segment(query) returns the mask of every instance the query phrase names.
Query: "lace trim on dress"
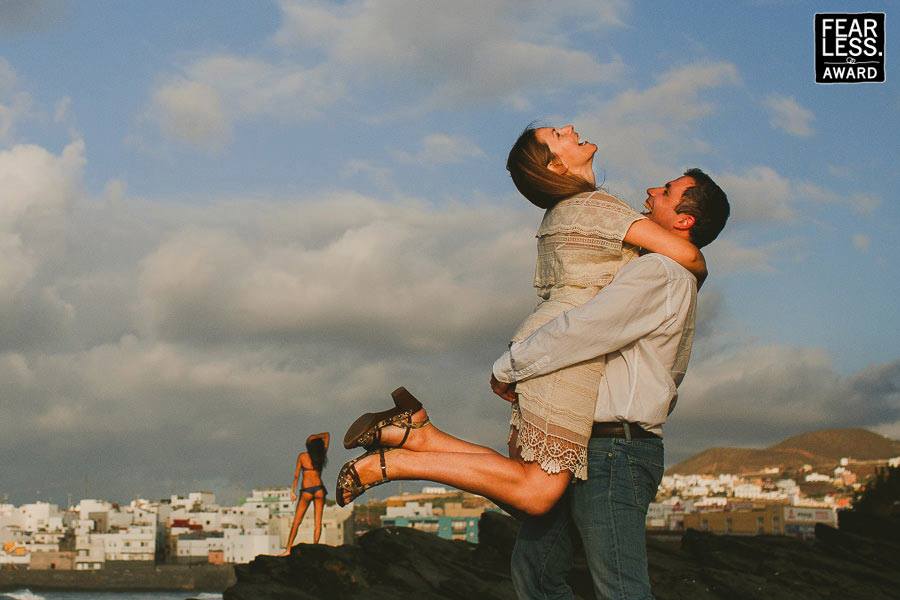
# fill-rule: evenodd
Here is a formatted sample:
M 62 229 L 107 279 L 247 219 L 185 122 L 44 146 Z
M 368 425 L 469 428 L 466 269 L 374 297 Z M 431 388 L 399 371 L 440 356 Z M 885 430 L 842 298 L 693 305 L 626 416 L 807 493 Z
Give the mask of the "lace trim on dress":
M 521 458 L 527 462 L 537 462 L 544 472 L 554 474 L 566 470 L 571 471 L 576 479 L 587 480 L 587 445 L 566 440 L 562 437 L 549 433 L 548 429 L 552 426 L 545 421 L 542 425 L 536 422 L 541 420 L 531 415 L 527 417 L 517 404 L 513 404 L 510 422 L 510 442 L 516 435 L 516 446 L 521 450 Z
M 630 224 L 645 217 L 640 214 L 620 199 L 598 192 L 594 192 L 573 197 L 562 201 L 546 212 L 536 234 L 538 238 L 562 233 L 577 234 L 593 237 L 610 237 L 620 248 L 622 241 L 621 236 L 625 234 Z
M 537 238 L 542 238 L 553 235 L 564 234 L 573 234 L 592 237 L 609 235 L 609 227 L 599 225 L 595 226 L 587 225 L 581 225 L 570 223 L 553 223 L 546 225 L 542 225 L 535 236 Z M 638 214 L 637 218 L 626 214 L 628 224 L 647 218 L 647 217 Z M 620 247 L 622 243 L 622 238 L 610 237 L 609 240 L 616 241 Z

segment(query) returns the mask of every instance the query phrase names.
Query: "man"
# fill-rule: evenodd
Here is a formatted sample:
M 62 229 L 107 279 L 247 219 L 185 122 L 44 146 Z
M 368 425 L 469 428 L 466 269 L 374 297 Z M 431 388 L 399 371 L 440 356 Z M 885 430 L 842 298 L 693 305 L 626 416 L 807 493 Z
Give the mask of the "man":
M 514 383 L 605 354 L 606 370 L 598 391 L 593 431 L 588 450 L 588 480 L 575 482 L 557 505 L 545 516 L 524 520 L 515 546 L 512 563 L 513 581 L 519 598 L 574 598 L 566 578 L 572 559 L 574 535 L 580 534 L 598 599 L 652 600 L 647 568 L 645 522 L 648 506 L 655 496 L 664 468 L 662 426 L 677 401 L 677 386 L 684 376 L 693 341 L 697 286 L 696 277 L 675 262 L 659 254 L 645 254 L 622 268 L 614 280 L 589 302 L 566 312 L 517 343 L 494 363 L 491 387 L 499 396 L 515 401 Z M 696 168 L 663 186 L 647 189 L 646 213 L 652 221 L 703 248 L 722 230 L 730 210 L 726 196 L 710 177 Z

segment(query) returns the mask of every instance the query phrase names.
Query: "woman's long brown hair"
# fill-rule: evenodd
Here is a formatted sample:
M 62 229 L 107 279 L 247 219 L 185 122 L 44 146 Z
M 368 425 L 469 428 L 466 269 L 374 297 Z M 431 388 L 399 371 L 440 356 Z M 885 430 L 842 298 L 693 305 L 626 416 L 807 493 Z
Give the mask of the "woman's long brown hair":
M 316 438 L 306 443 L 307 452 L 309 453 L 314 469 L 321 474 L 322 470 L 327 463 L 326 450 L 324 442 L 321 438 Z
M 557 174 L 547 167 L 556 157 L 547 145 L 537 140 L 534 126 L 528 126 L 515 142 L 508 156 L 507 168 L 516 187 L 523 196 L 538 207 L 545 209 L 551 208 L 560 201 L 580 193 L 595 191 L 597 186 L 578 176 Z

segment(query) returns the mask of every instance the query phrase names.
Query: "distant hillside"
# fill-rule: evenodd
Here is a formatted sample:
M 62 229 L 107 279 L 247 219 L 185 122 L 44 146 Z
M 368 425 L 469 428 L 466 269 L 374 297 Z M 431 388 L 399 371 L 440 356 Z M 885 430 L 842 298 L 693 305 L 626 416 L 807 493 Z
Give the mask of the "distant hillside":
M 694 474 L 699 473 L 715 474 L 720 473 L 746 473 L 758 471 L 766 467 L 778 466 L 784 469 L 795 469 L 809 463 L 815 467 L 831 467 L 842 457 L 860 460 L 886 459 L 900 455 L 900 442 L 885 437 L 864 429 L 831 429 L 797 435 L 764 449 L 742 448 L 710 448 L 669 468 L 666 473 Z
M 844 457 L 850 457 L 860 460 L 868 460 L 894 457 L 900 455 L 900 441 L 896 441 L 864 429 L 854 428 L 850 429 L 832 429 L 802 434 L 791 437 L 772 447 L 772 449 L 799 449 L 815 455 L 837 459 Z

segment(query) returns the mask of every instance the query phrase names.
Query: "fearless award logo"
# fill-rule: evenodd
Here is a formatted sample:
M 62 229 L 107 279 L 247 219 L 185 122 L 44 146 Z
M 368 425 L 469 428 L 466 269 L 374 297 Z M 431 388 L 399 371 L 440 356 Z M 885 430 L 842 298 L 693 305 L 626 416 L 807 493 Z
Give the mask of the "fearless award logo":
M 846 14 L 815 14 L 816 72 L 816 82 L 825 84 L 838 83 L 879 83 L 885 81 L 884 31 L 885 13 L 850 13 Z

